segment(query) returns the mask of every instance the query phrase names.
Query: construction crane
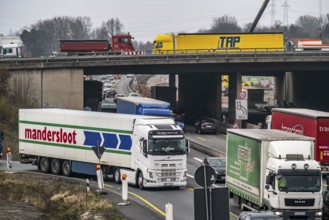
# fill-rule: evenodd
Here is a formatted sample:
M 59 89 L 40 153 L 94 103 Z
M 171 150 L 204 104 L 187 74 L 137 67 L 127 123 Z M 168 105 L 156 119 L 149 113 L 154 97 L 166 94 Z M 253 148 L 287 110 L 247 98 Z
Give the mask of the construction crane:
M 249 31 L 249 33 L 253 33 L 254 30 L 259 21 L 259 19 L 260 19 L 268 4 L 270 0 L 265 0 L 255 19 Z

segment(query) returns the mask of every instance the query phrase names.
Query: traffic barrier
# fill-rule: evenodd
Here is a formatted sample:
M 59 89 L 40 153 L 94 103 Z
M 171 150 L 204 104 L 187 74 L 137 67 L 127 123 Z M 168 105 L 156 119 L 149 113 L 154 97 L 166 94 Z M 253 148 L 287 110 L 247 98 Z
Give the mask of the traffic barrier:
M 171 203 L 167 203 L 165 207 L 166 213 L 166 220 L 173 220 L 173 207 Z
M 122 202 L 117 205 L 123 206 L 128 205 L 131 203 L 127 201 L 128 199 L 128 187 L 127 174 L 123 173 L 125 174 L 122 174 L 121 178 L 122 186 L 122 196 L 123 202 Z
M 10 169 L 12 168 L 12 160 L 11 149 L 9 147 L 6 149 L 7 155 L 7 168 Z
M 108 193 L 104 191 L 104 184 L 103 175 L 102 171 L 101 166 L 102 165 L 98 164 L 96 166 L 96 171 L 98 186 L 99 190 L 96 191 L 100 194 L 106 194 Z

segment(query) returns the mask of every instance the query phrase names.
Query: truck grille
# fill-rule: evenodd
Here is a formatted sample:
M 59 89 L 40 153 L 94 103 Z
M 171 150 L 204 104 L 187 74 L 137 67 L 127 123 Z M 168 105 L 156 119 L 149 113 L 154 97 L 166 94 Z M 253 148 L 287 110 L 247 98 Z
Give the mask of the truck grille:
M 157 179 L 161 182 L 169 182 L 178 181 L 178 178 L 180 174 L 175 170 L 177 169 L 164 169 L 159 171 L 158 172 L 157 170 L 156 175 L 161 178 Z
M 315 200 L 316 199 L 285 199 L 285 205 L 288 206 L 314 206 Z

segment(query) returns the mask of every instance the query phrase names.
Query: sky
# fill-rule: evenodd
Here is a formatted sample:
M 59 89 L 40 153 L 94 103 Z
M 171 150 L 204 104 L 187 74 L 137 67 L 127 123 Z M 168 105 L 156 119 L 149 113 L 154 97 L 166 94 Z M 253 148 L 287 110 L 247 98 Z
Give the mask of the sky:
M 11 32 L 19 31 L 24 27 L 28 27 L 40 20 L 49 19 L 61 16 L 72 16 L 70 17 L 85 16 L 90 17 L 94 28 L 101 26 L 102 22 L 112 18 L 118 18 L 124 26 L 124 32 L 129 32 L 138 41 L 146 42 L 149 41 L 153 42 L 154 37 L 158 34 L 163 33 L 191 33 L 196 32 L 201 29 L 210 29 L 213 19 L 225 15 L 233 16 L 237 19 L 240 26 L 253 22 L 264 1 L 265 0 L 161 0 L 82 0 L 0 0 L 0 34 L 7 35 Z M 294 23 L 302 15 L 309 15 L 318 17 L 320 13 L 323 15 L 329 13 L 329 0 L 277 0 L 271 0 L 259 22 L 260 26 L 271 26 L 273 17 L 284 24 L 284 14 L 285 8 L 288 14 L 287 19 L 289 24 Z M 284 7 L 285 1 L 287 1 L 289 7 Z M 273 11 L 272 5 L 272 1 L 274 1 L 275 7 Z

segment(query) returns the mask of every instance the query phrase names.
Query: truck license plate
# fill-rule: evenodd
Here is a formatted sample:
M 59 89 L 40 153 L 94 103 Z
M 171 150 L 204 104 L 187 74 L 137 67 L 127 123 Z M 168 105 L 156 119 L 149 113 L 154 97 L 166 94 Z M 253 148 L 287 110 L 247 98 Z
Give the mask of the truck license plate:
M 300 216 L 307 214 L 304 212 L 296 212 L 293 214 Z
M 172 183 L 164 183 L 165 186 L 172 186 L 174 184 Z

